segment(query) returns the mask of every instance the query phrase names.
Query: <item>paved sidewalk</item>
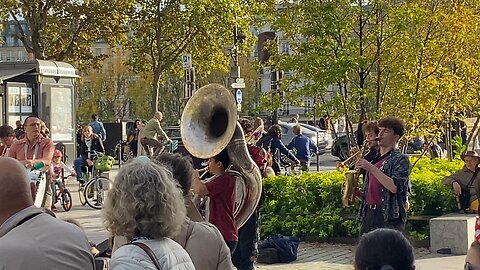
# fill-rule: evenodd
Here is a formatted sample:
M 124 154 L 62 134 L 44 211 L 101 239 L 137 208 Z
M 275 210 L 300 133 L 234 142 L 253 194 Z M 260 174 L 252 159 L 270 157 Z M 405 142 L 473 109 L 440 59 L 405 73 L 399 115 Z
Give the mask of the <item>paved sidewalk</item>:
M 324 243 L 301 243 L 299 247 L 298 259 L 292 263 L 286 264 L 273 264 L 269 265 L 263 264 L 256 264 L 256 268 L 262 270 L 281 270 L 285 269 L 300 270 L 320 269 L 333 270 L 349 270 L 353 269 L 353 256 L 355 247 L 351 245 L 332 244 Z M 78 192 L 78 187 L 75 180 L 70 179 L 68 186 L 73 198 L 73 208 L 68 212 L 64 212 L 59 203 L 57 204 L 58 212 L 56 213 L 59 218 L 70 218 L 79 221 L 85 230 L 88 237 L 91 241 L 97 243 L 107 238 L 108 234 L 104 228 L 101 214 L 101 210 L 94 210 L 87 206 L 82 206 L 79 201 Z M 434 254 L 425 249 L 421 248 L 416 250 L 416 270 L 443 269 L 448 270 L 459 269 L 463 269 L 465 256 L 455 256 Z M 109 178 L 113 179 L 117 171 L 112 171 Z
M 301 243 L 299 247 L 298 260 L 289 264 L 273 264 L 269 265 L 261 264 L 257 264 L 257 269 L 268 270 L 281 270 L 285 269 L 300 270 L 314 269 L 349 270 L 354 269 L 353 264 L 355 247 L 351 245 L 332 244 L 324 243 Z M 463 268 L 465 256 L 455 256 L 431 254 L 429 250 L 423 248 L 415 249 L 416 265 L 416 269 L 420 270 L 441 269 L 450 270 Z

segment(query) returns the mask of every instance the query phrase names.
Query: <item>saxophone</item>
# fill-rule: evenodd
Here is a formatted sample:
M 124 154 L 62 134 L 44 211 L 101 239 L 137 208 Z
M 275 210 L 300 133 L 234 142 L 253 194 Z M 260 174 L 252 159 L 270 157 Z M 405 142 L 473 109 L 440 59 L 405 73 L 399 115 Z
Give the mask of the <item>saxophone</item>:
M 349 168 L 354 165 L 357 161 L 367 155 L 369 151 L 369 144 L 368 146 L 369 141 L 365 140 L 360 150 L 356 153 L 343 162 L 337 163 L 337 169 L 343 171 L 345 176 L 345 181 L 343 186 L 342 195 L 342 203 L 344 208 L 353 206 L 355 202 L 357 190 L 358 190 L 359 183 L 360 169 L 350 170 L 344 170 Z

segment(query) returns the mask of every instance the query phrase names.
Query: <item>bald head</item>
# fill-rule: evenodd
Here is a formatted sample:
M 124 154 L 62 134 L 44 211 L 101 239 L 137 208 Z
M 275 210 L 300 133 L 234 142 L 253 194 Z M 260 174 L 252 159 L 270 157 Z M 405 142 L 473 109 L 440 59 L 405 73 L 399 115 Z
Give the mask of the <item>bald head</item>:
M 0 180 L 0 224 L 3 223 L 2 220 L 6 214 L 6 218 L 22 209 L 33 205 L 32 190 L 32 185 L 30 185 L 30 180 L 25 168 L 21 163 L 14 159 L 6 157 L 0 157 Z
M 163 116 L 162 112 L 158 111 L 156 113 L 155 111 L 154 117 L 160 121 L 162 120 Z

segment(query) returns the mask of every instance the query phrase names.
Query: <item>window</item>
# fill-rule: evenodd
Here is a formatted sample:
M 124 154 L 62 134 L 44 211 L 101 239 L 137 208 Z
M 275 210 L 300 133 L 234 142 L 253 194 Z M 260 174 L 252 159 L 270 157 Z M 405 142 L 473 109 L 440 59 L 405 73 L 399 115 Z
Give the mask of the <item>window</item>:
M 289 42 L 287 41 L 282 41 L 281 43 L 281 47 L 280 49 L 281 53 L 285 54 L 289 54 L 290 46 L 289 47 Z
M 311 99 L 307 99 L 306 101 L 305 99 L 305 105 L 308 109 L 309 108 L 312 106 L 312 100 Z
M 6 36 L 6 45 L 11 47 L 15 46 L 15 40 L 13 36 Z
M 7 54 L 6 61 L 12 61 L 14 60 L 13 51 L 9 50 L 8 52 L 7 50 Z
M 23 60 L 21 61 L 25 60 L 25 52 L 23 50 L 19 50 L 18 53 L 18 60 Z

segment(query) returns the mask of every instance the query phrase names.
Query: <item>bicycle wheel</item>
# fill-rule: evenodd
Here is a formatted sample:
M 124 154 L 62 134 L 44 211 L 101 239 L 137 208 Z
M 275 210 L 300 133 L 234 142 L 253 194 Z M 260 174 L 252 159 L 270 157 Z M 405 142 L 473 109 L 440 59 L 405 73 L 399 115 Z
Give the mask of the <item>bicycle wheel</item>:
M 89 206 L 95 209 L 100 209 L 103 207 L 105 199 L 108 194 L 108 191 L 111 190 L 113 183 L 111 180 L 105 177 L 97 177 L 97 178 L 90 180 L 85 186 L 84 190 L 86 202 Z
M 79 183 L 79 190 L 78 188 L 80 202 L 84 207 L 86 204 L 86 200 L 84 191 L 85 189 L 85 185 L 81 183 Z
M 62 206 L 65 211 L 69 211 L 72 207 L 72 197 L 69 191 L 68 190 L 64 190 L 61 194 L 61 202 Z

